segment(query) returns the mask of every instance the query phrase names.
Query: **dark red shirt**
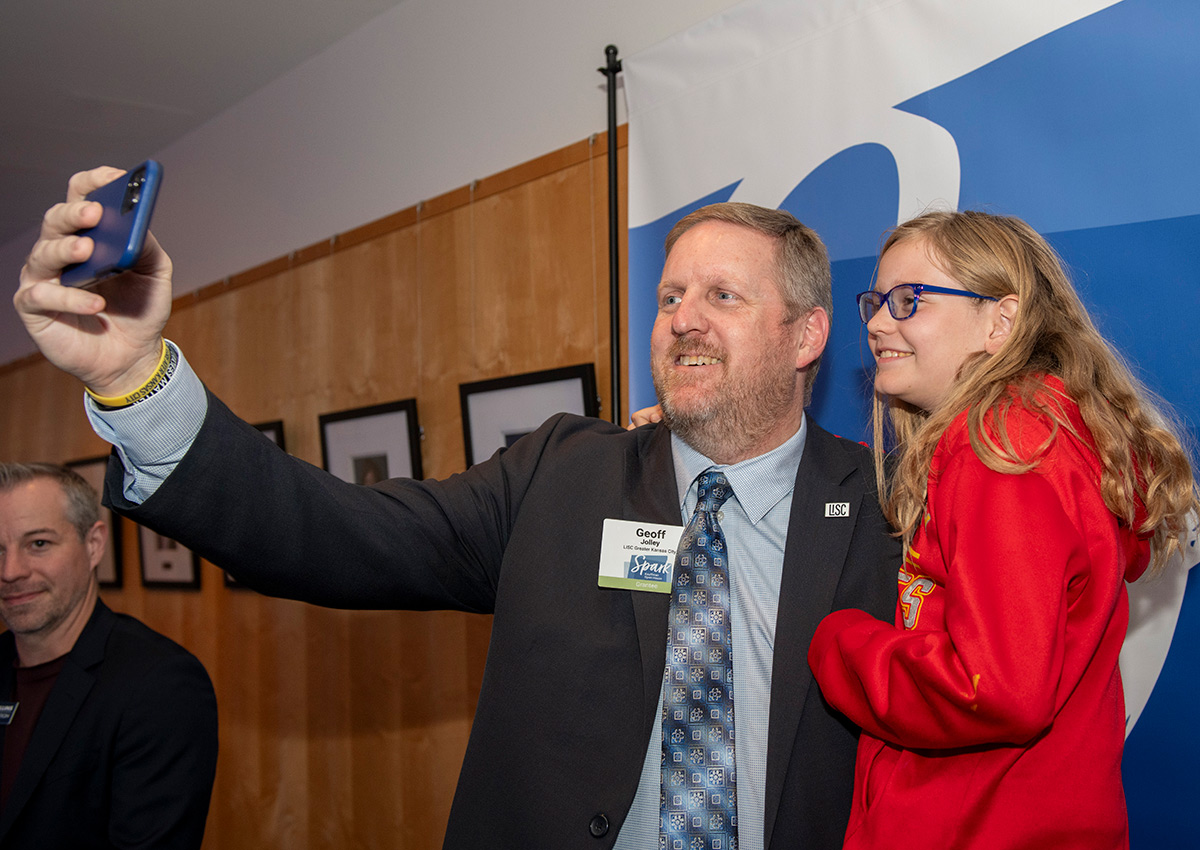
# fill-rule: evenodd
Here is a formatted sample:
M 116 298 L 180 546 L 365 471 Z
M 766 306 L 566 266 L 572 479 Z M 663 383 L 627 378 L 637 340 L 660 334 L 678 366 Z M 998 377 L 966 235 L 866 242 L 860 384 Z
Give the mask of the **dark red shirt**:
M 65 655 L 57 659 L 28 668 L 16 666 L 13 698 L 19 705 L 10 723 L 4 730 L 4 742 L 3 759 L 0 765 L 0 811 L 4 807 L 15 780 L 28 743 L 48 697 L 64 664 Z

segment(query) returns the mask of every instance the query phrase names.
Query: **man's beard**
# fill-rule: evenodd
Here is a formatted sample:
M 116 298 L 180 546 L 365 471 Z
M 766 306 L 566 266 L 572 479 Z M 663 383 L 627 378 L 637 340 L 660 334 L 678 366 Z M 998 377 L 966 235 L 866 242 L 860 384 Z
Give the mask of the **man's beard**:
M 653 382 L 663 411 L 664 421 L 675 434 L 707 457 L 718 462 L 728 462 L 727 458 L 740 457 L 780 423 L 794 407 L 798 392 L 794 355 L 785 336 L 772 350 L 763 353 L 736 375 L 726 371 L 719 383 L 703 397 L 697 398 L 687 374 L 680 375 L 670 370 L 679 355 L 705 355 L 719 358 L 722 364 L 729 364 L 727 352 L 680 338 L 672 345 L 664 360 L 655 360 L 652 367 Z M 678 398 L 686 392 L 688 399 Z
M 79 588 L 71 588 L 69 593 L 65 593 L 61 584 L 57 587 L 49 586 L 42 582 L 32 582 L 27 586 L 8 589 L 15 594 L 19 589 L 21 593 L 43 591 L 32 604 L 14 606 L 3 615 L 4 624 L 15 634 L 20 635 L 48 634 L 67 620 L 86 595 L 87 587 Z

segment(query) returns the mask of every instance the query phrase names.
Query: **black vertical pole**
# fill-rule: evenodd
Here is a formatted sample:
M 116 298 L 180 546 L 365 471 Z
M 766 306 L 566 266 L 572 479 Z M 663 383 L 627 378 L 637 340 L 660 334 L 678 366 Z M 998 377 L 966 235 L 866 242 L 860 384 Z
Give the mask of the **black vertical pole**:
M 612 422 L 622 425 L 621 400 L 619 274 L 619 238 L 617 148 L 617 75 L 622 69 L 616 45 L 609 45 L 605 47 L 606 65 L 598 69 L 607 79 L 607 105 L 608 117 L 607 140 L 609 233 L 611 365 L 612 395 Z

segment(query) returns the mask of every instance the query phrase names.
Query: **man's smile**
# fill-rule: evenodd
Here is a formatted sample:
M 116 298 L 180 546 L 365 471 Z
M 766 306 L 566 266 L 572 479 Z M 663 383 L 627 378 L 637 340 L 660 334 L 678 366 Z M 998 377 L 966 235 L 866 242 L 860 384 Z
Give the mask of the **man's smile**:
M 723 362 L 721 358 L 707 355 L 680 355 L 675 359 L 676 365 L 687 366 L 699 366 L 716 365 Z

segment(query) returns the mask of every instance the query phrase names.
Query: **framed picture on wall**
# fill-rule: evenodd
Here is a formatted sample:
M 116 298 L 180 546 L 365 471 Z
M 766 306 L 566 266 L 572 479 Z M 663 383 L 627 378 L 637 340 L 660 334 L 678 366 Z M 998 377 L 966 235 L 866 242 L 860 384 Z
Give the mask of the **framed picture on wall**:
M 282 419 L 255 424 L 254 427 L 264 434 L 283 450 L 286 451 L 286 447 L 284 437 L 284 429 Z
M 404 477 L 423 478 L 420 449 L 420 436 L 415 398 L 393 402 L 320 415 L 319 419 L 323 464 L 326 470 L 349 483 L 370 484 L 389 478 Z
M 565 412 L 588 416 L 597 416 L 599 408 L 593 363 L 527 373 L 489 380 L 460 384 L 460 398 L 467 466 L 490 456 L 498 448 L 510 446 L 522 436 L 533 431 L 554 413 Z
M 199 589 L 200 583 L 199 558 L 194 552 L 176 541 L 142 526 L 138 526 L 140 555 L 143 586 L 151 588 Z
M 109 534 L 105 552 L 97 568 L 97 575 L 100 587 L 111 588 L 120 588 L 123 584 L 123 564 L 121 540 L 122 518 L 101 504 L 100 509 L 100 517 L 108 526 Z M 103 489 L 103 483 L 108 461 L 108 455 L 70 461 L 65 464 L 88 482 L 100 494 Z

